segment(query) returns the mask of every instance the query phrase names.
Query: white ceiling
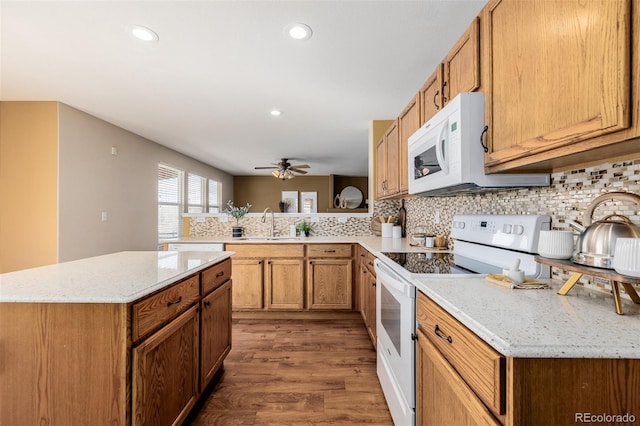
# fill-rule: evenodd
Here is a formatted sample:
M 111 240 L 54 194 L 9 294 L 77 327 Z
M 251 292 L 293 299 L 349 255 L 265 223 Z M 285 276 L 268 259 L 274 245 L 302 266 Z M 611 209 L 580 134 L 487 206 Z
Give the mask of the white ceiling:
M 483 6 L 487 0 L 357 1 L 65 1 L 4 1 L 0 1 L 0 100 L 58 100 L 234 175 L 259 174 L 252 167 L 268 165 L 285 157 L 311 165 L 310 174 L 367 175 L 368 130 L 372 119 L 395 119 Z M 133 23 L 149 27 L 159 34 L 159 42 L 148 45 L 130 36 L 127 30 Z M 284 28 L 292 22 L 304 22 L 313 29 L 312 39 L 297 42 L 285 35 Z M 285 112 L 278 118 L 268 114 L 274 107 Z

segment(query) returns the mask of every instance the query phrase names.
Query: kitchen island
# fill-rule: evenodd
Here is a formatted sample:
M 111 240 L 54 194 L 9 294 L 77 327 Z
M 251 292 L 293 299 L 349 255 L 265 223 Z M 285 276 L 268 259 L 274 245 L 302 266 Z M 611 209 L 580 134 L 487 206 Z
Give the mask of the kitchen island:
M 0 424 L 63 424 L 86 425 L 109 424 L 159 424 L 179 422 L 185 418 L 221 366 L 231 347 L 231 252 L 122 252 L 0 275 L 0 393 L 2 397 Z

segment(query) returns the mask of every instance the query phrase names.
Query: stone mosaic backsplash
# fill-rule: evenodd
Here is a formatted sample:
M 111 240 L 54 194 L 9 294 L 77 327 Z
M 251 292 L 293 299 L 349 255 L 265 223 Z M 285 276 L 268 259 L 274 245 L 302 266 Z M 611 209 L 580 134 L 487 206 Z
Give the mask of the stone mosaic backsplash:
M 546 214 L 551 216 L 553 229 L 570 229 L 569 221 L 584 222 L 583 214 L 593 199 L 604 192 L 623 191 L 640 194 L 640 158 L 636 158 L 551 174 L 551 187 L 511 190 L 491 193 L 428 198 L 412 196 L 406 198 L 405 206 L 407 210 L 407 236 L 420 226 L 426 228 L 429 234 L 449 233 L 454 214 Z M 320 222 L 312 224 L 312 236 L 358 236 L 371 235 L 371 217 L 351 217 L 344 223 L 340 223 L 337 217 L 320 217 Z M 236 223 L 233 219 L 225 224 L 215 217 L 207 217 L 204 222 L 199 222 L 193 217 L 190 222 L 190 236 L 206 236 L 231 235 L 231 227 Z M 594 219 L 616 212 L 626 215 L 636 224 L 640 224 L 640 206 L 608 203 L 595 210 Z M 257 217 L 244 217 L 239 224 L 246 228 L 246 235 L 268 236 L 270 227 L 270 218 L 264 223 Z M 395 215 L 400 207 L 400 201 L 375 201 L 373 217 Z M 275 217 L 276 234 L 288 235 L 290 225 L 298 223 L 302 217 Z M 591 281 L 583 279 L 582 284 L 609 291 L 610 287 L 607 281 L 598 279 Z M 567 279 L 568 275 L 554 268 L 553 277 Z

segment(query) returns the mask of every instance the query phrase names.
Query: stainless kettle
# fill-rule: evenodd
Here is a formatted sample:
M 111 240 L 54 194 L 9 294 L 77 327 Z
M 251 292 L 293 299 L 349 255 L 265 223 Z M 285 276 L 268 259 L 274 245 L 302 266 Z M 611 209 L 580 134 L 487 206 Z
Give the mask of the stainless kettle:
M 574 222 L 569 224 L 580 232 L 576 243 L 576 247 L 572 262 L 589 266 L 612 269 L 616 238 L 640 238 L 640 228 L 624 215 L 615 214 L 609 215 L 598 221 L 592 223 L 594 210 L 605 201 L 612 200 L 628 201 L 640 205 L 640 196 L 625 192 L 611 192 L 599 196 L 592 201 L 585 213 L 584 227 Z

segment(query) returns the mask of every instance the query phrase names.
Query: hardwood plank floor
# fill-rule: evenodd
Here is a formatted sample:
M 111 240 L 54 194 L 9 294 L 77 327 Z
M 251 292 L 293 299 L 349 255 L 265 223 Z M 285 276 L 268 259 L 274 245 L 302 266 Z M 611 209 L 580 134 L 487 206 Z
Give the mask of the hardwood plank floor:
M 293 320 L 235 319 L 232 326 L 232 349 L 225 362 L 223 375 L 190 423 L 195 426 L 210 425 L 382 425 L 389 426 L 393 424 L 376 375 L 376 356 L 362 321 L 358 319 L 321 320 L 299 319 Z

